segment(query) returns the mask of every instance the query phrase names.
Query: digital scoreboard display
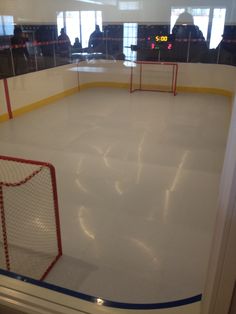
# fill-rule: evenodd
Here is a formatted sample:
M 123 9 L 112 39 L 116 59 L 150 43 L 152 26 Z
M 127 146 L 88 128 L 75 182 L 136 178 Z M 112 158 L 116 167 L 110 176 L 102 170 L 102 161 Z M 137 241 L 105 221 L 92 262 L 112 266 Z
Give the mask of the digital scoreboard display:
M 153 50 L 171 50 L 173 47 L 173 45 L 171 41 L 171 36 L 169 35 L 151 35 L 153 36 L 148 36 L 147 39 L 148 47 Z

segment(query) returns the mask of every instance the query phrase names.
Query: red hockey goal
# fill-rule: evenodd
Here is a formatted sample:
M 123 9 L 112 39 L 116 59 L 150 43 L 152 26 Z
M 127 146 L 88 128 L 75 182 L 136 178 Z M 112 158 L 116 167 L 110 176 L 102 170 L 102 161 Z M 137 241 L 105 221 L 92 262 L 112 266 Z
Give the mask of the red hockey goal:
M 55 169 L 51 164 L 47 163 L 16 158 L 0 156 L 0 221 L 1 225 L 0 236 L 0 268 L 33 278 L 43 280 L 62 254 L 59 216 L 55 173 Z
M 139 91 L 153 91 L 166 92 L 170 92 L 176 95 L 177 84 L 178 70 L 178 64 L 169 62 L 156 62 L 142 61 L 136 61 L 131 68 L 130 83 L 130 92 Z

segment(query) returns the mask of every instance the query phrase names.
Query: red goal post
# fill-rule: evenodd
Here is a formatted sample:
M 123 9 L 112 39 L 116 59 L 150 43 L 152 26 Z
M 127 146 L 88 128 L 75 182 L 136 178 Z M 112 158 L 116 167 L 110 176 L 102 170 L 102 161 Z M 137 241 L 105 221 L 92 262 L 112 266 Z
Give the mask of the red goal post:
M 43 162 L 4 156 L 0 156 L 0 222 L 1 226 L 0 233 L 0 268 L 22 275 L 37 279 L 43 280 L 55 264 L 62 254 L 61 236 L 58 204 L 55 169 L 51 164 Z
M 130 93 L 137 91 L 148 91 L 169 92 L 175 95 L 177 94 L 176 89 L 177 91 L 178 63 L 168 62 L 160 62 L 142 61 L 138 61 L 133 63 L 134 64 L 131 68 L 130 81 Z

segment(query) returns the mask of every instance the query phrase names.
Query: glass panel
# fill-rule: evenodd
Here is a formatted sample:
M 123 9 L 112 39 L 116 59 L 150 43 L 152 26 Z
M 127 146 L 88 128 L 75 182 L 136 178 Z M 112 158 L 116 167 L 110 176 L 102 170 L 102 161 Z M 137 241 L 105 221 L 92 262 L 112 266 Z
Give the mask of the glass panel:
M 49 41 L 53 41 L 58 38 L 63 27 L 71 41 L 71 53 L 105 53 L 106 57 L 110 56 L 115 59 L 126 58 L 132 60 L 191 62 L 220 63 L 236 65 L 235 48 L 236 28 L 234 20 L 236 8 L 235 4 L 227 6 L 228 14 L 226 14 L 226 7 L 220 7 L 216 5 L 200 6 L 183 5 L 183 2 L 176 2 L 174 7 L 168 2 L 163 9 L 159 1 L 151 1 L 151 7 L 148 1 L 134 0 L 129 1 L 105 0 L 84 0 L 72 5 L 65 1 L 64 6 L 55 6 L 59 11 L 55 11 L 57 22 L 57 28 L 55 27 L 53 15 L 45 10 L 45 22 L 48 17 L 48 23 L 38 24 L 41 12 L 35 11 L 31 22 L 30 9 L 24 6 L 22 0 L 14 0 L 22 4 L 22 15 L 18 16 L 9 9 L 7 16 L 0 15 L 0 33 L 1 59 L 7 55 L 4 47 L 10 44 L 14 29 L 14 22 L 13 18 L 15 14 L 17 19 L 17 26 L 22 29 L 24 35 L 28 40 L 27 44 L 30 55 L 36 54 L 37 69 L 46 68 L 57 65 L 58 45 L 50 46 Z M 102 32 L 94 35 L 103 39 L 100 48 L 95 50 L 92 44 L 92 49 L 88 49 L 90 35 L 94 32 L 96 24 Z M 188 21 L 180 21 L 180 16 L 186 13 L 189 17 Z M 34 40 L 45 43 L 34 48 L 32 44 Z M 165 42 L 158 40 L 159 36 L 167 36 Z M 102 9 L 104 10 L 106 21 L 104 18 Z M 50 62 L 45 61 L 50 58 Z

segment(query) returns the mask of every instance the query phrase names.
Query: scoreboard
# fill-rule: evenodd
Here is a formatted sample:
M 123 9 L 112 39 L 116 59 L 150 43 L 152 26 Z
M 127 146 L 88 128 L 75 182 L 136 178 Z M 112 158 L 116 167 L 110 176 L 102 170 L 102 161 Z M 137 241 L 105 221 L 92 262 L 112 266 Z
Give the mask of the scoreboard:
M 171 35 L 162 35 L 156 34 L 158 35 L 152 35 L 147 37 L 147 44 L 149 49 L 156 50 L 172 50 L 173 46 Z

